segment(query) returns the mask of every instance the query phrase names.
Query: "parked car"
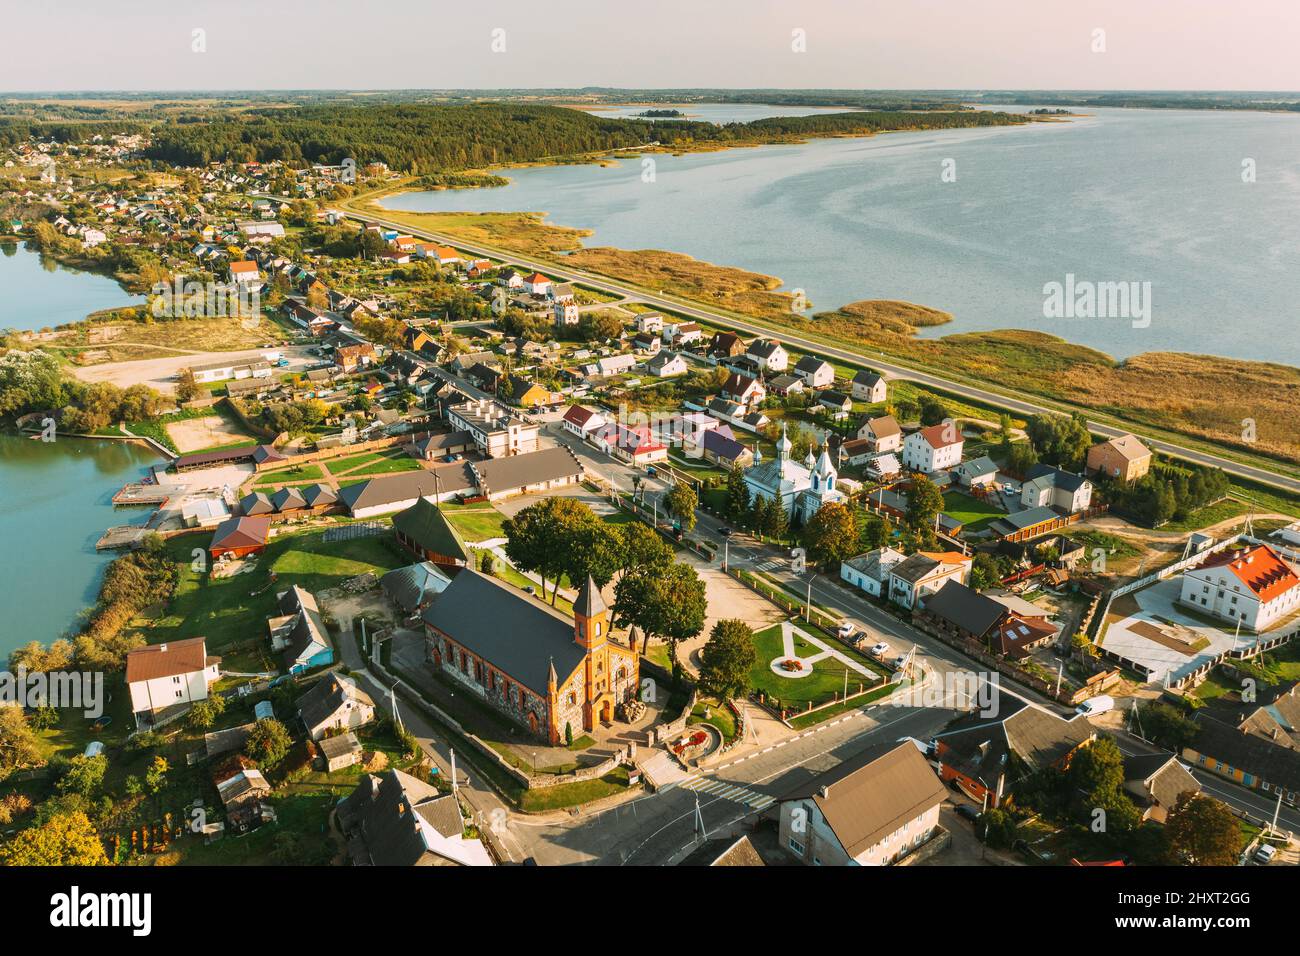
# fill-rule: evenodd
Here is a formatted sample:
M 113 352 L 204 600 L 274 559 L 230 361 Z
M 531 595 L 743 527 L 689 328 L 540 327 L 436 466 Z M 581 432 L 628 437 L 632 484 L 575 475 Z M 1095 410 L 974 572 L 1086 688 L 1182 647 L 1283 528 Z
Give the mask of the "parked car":
M 954 808 L 957 815 L 973 823 L 977 821 L 981 814 L 979 809 L 969 804 L 959 804 Z
M 879 642 L 871 647 L 869 653 L 875 658 L 883 661 L 890 650 L 890 646 L 885 642 Z
M 719 534 L 723 537 L 730 537 L 734 533 L 732 528 L 725 526 L 719 529 Z
M 843 621 L 837 629 L 837 636 L 842 640 L 847 640 L 855 633 L 855 627 L 851 622 Z
M 902 669 L 906 663 L 907 657 L 903 655 L 895 657 L 891 664 L 894 670 L 897 671 Z
M 1254 860 L 1262 865 L 1266 865 L 1271 862 L 1277 852 L 1277 848 L 1270 844 L 1262 843 L 1256 851 L 1254 855 Z

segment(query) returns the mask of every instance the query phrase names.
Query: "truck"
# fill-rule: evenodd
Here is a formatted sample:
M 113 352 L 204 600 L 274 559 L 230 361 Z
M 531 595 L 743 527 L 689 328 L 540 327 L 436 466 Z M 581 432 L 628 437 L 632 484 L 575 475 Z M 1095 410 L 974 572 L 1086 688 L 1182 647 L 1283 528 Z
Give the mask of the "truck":
M 1076 709 L 1076 714 L 1080 716 L 1089 717 L 1104 713 L 1113 709 L 1115 705 L 1114 699 L 1108 695 L 1099 695 L 1088 699 L 1079 704 Z

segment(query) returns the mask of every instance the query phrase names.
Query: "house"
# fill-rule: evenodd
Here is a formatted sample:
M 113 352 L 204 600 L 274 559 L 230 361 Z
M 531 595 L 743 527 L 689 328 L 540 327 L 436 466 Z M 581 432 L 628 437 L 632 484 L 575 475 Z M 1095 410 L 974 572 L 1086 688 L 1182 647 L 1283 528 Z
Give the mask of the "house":
M 330 731 L 351 731 L 371 723 L 375 718 L 375 706 L 370 696 L 360 689 L 353 677 L 331 672 L 319 680 L 298 701 L 298 713 L 311 739 L 317 741 L 322 740 Z
M 492 577 L 467 568 L 460 571 L 445 592 L 423 612 L 428 661 L 435 668 L 533 735 L 555 746 L 580 730 L 593 731 L 599 723 L 611 723 L 622 704 L 635 698 L 639 690 L 639 659 L 634 649 L 611 640 L 608 609 L 595 582 L 588 576 L 574 602 L 572 620 L 545 604 Z
M 355 734 L 351 732 L 321 739 L 317 745 L 325 764 L 325 771 L 331 773 L 356 764 L 360 762 L 361 746 Z
M 268 515 L 275 512 L 275 507 L 270 498 L 265 492 L 253 492 L 243 497 L 239 503 L 240 512 L 246 516 Z
M 652 311 L 637 314 L 635 321 L 635 329 L 641 333 L 651 333 L 658 337 L 663 333 L 664 321 L 662 314 Z
M 702 340 L 703 336 L 703 329 L 695 322 L 677 322 L 670 326 L 665 326 L 664 337 L 677 348 L 684 348 Z
M 499 396 L 507 397 L 516 406 L 522 408 L 531 408 L 548 403 L 552 397 L 550 391 L 540 385 L 521 376 L 512 374 L 506 376 L 498 385 L 497 391 Z
M 530 453 L 471 463 L 469 467 L 478 494 L 493 501 L 522 494 L 535 494 L 573 486 L 581 482 L 585 474 L 584 466 L 566 446 L 547 448 Z
M 893 567 L 906 560 L 906 554 L 890 547 L 883 547 L 856 556 L 841 562 L 840 573 L 841 579 L 875 597 L 882 597 L 887 594 L 889 573 Z
M 996 692 L 988 708 L 975 710 L 955 722 L 933 739 L 934 758 L 938 762 L 940 779 L 953 785 L 981 805 L 987 799 L 989 808 L 1000 806 L 1018 782 L 1035 771 L 1049 767 L 1066 768 L 1074 752 L 1096 740 L 1096 733 L 1084 718 L 1067 720 L 1037 705 Z
M 833 366 L 828 362 L 813 356 L 804 356 L 794 365 L 793 372 L 801 378 L 807 387 L 814 389 L 825 389 L 833 384 L 835 375 Z
M 460 535 L 451 524 L 438 506 L 422 495 L 410 507 L 395 514 L 391 520 L 398 543 L 424 561 L 429 561 L 442 568 L 452 569 L 466 566 L 469 562 L 468 552 Z
M 753 464 L 754 454 L 749 448 L 728 434 L 723 434 L 719 429 L 710 429 L 704 432 L 699 446 L 703 457 L 706 461 L 728 470 L 736 467 L 747 468 Z
M 659 335 L 651 332 L 638 332 L 633 336 L 631 343 L 634 350 L 639 353 L 653 355 L 658 353 L 662 347 L 662 340 Z
M 952 469 L 952 476 L 960 486 L 968 488 L 987 487 L 994 482 L 997 472 L 997 465 L 987 455 L 975 459 L 963 462 Z
M 567 302 L 572 303 L 576 302 L 577 291 L 575 285 L 571 282 L 553 283 L 549 295 L 553 302 Z
M 1039 462 L 1029 469 L 1021 486 L 1021 504 L 1026 508 L 1051 507 L 1067 514 L 1077 514 L 1087 510 L 1091 503 L 1092 483 L 1084 477 Z
M 346 373 L 352 373 L 363 367 L 371 365 L 377 361 L 377 357 L 374 345 L 368 342 L 359 344 L 341 346 L 335 349 L 335 363 Z
M 873 452 L 880 453 L 901 451 L 903 444 L 903 436 L 901 427 L 891 414 L 868 419 L 861 424 L 857 432 L 857 438 L 866 440 Z
M 779 845 L 799 862 L 811 865 L 887 865 L 895 863 L 927 842 L 939 831 L 939 810 L 947 795 L 944 787 L 915 744 L 908 740 L 874 747 L 805 782 L 779 799 Z
M 879 481 L 887 481 L 896 478 L 902 474 L 902 466 L 896 455 L 889 453 L 872 455 L 861 462 L 864 473 L 868 478 Z
M 817 405 L 830 411 L 837 420 L 847 418 L 853 406 L 852 402 L 849 397 L 840 392 L 829 390 L 824 390 L 817 397 Z
M 934 594 L 951 582 L 964 584 L 968 579 L 974 559 L 959 552 L 918 552 L 888 569 L 886 597 L 892 602 L 910 610 L 923 603 L 928 606 L 928 596 Z
M 308 505 L 301 489 L 295 486 L 284 486 L 270 497 L 277 513 L 282 513 L 305 509 Z
M 784 372 L 788 367 L 789 355 L 779 341 L 759 338 L 748 344 L 745 354 L 755 362 L 760 370 L 765 373 L 774 372 Z
M 1005 515 L 992 521 L 987 527 L 999 539 L 1015 542 L 1036 538 L 1067 524 L 1069 519 L 1050 507 L 1041 506 Z
M 390 769 L 382 777 L 369 774 L 363 777 L 353 792 L 338 804 L 337 818 L 346 840 L 349 859 L 356 866 L 491 866 L 492 859 L 481 842 L 464 836 L 465 826 L 456 796 L 442 793 L 432 786 L 396 769 Z
M 538 272 L 535 272 L 523 279 L 523 288 L 526 293 L 536 296 L 545 296 L 549 294 L 552 286 L 552 282 L 549 278 Z
M 750 867 L 765 866 L 764 862 L 746 835 L 738 837 L 728 837 L 706 841 L 677 863 L 676 866 L 705 866 Z
M 851 381 L 851 394 L 853 399 L 875 404 L 887 401 L 887 386 L 883 377 L 868 370 L 862 370 L 857 372 Z
M 688 370 L 687 362 L 679 353 L 671 352 L 660 352 L 647 363 L 647 370 L 651 375 L 662 378 L 673 377 L 686 374 Z
M 417 614 L 430 604 L 450 584 L 451 578 L 442 568 L 430 561 L 424 561 L 387 572 L 380 579 L 380 585 L 385 595 L 407 615 Z
M 1266 708 L 1254 708 L 1236 713 L 1212 706 L 1201 709 L 1196 715 L 1197 732 L 1191 743 L 1183 748 L 1182 756 L 1191 766 L 1221 775 L 1240 785 L 1263 792 L 1271 804 L 1281 800 L 1292 806 L 1300 805 L 1300 721 L 1277 713 L 1280 703 L 1285 710 L 1289 698 L 1293 707 L 1298 698 L 1294 684 L 1290 690 L 1282 693 Z
M 606 425 L 592 436 L 591 440 L 593 444 L 607 454 L 614 456 L 638 465 L 643 465 L 665 460 L 668 456 L 667 446 L 660 442 L 649 426 L 640 426 L 628 427 L 616 422 Z
M 1179 603 L 1219 619 L 1257 632 L 1264 631 L 1300 607 L 1300 580 L 1291 564 L 1286 561 L 1269 545 L 1261 544 L 1243 548 L 1230 548 L 1212 555 L 1199 565 L 1183 572 Z
M 714 334 L 706 350 L 706 354 L 714 358 L 725 358 L 737 356 L 743 353 L 745 348 L 744 344 L 736 333 L 721 331 Z
M 769 389 L 773 394 L 785 397 L 791 395 L 802 393 L 805 388 L 802 378 L 787 373 L 779 375 L 771 379 L 767 383 Z
M 487 457 L 496 458 L 536 452 L 538 445 L 539 424 L 523 418 L 508 407 L 489 399 L 479 399 L 446 409 L 446 418 L 452 429 L 469 431 L 479 451 Z
M 508 289 L 523 289 L 525 285 L 525 278 L 519 273 L 513 269 L 504 269 L 498 273 L 497 280 L 498 284 Z
M 622 374 L 629 371 L 637 365 L 638 361 L 635 355 L 629 353 L 602 357 L 595 362 L 582 367 L 583 373 L 589 377 L 607 377 Z
M 255 261 L 245 260 L 230 262 L 229 268 L 230 280 L 240 286 L 259 285 L 263 283 L 258 265 Z
M 582 439 L 586 439 L 606 425 L 606 419 L 601 413 L 581 405 L 572 405 L 566 411 L 561 421 L 562 429 Z
M 218 681 L 221 657 L 207 655 L 205 638 L 198 637 L 137 648 L 128 652 L 126 658 L 126 678 L 137 728 L 155 723 L 159 717 L 168 718 L 174 713 L 183 712 L 192 703 L 208 698 L 211 687 Z
M 842 461 L 846 461 L 851 465 L 860 465 L 875 457 L 875 453 L 871 450 L 870 444 L 866 439 L 854 438 L 840 443 L 839 452 Z
M 218 526 L 209 545 L 209 552 L 212 560 L 216 561 L 226 557 L 239 558 L 258 553 L 265 549 L 270 535 L 270 517 L 266 515 L 250 516 L 246 516 L 228 519 Z
M 431 434 L 413 444 L 414 457 L 427 461 L 435 461 L 454 454 L 462 454 L 474 449 L 475 445 L 472 435 L 466 430 Z
M 1184 795 L 1199 793 L 1202 788 L 1200 783 L 1175 756 L 1162 752 L 1157 754 L 1124 756 L 1124 789 L 1131 794 L 1143 809 L 1142 821 L 1151 820 L 1164 824 L 1169 811 L 1173 809 Z
M 573 300 L 558 300 L 554 301 L 552 309 L 554 322 L 560 326 L 575 326 L 579 324 L 581 316 L 578 304 Z
M 720 390 L 721 396 L 725 399 L 736 402 L 750 409 L 763 401 L 766 396 L 766 390 L 761 380 L 733 372 L 726 379 Z
M 907 435 L 902 444 L 902 464 L 910 471 L 931 474 L 954 467 L 961 462 L 964 442 L 959 428 L 950 421 L 923 428 Z
M 260 804 L 273 790 L 253 761 L 242 754 L 234 754 L 224 759 L 212 769 L 212 779 L 228 819 L 238 831 L 260 817 Z
M 278 614 L 268 619 L 267 624 L 273 651 L 281 654 L 287 673 L 300 674 L 317 667 L 328 666 L 334 662 L 334 648 L 314 595 L 299 586 L 295 585 L 277 595 Z
M 1127 434 L 1092 445 L 1086 456 L 1085 472 L 1100 475 L 1123 482 L 1134 481 L 1148 473 L 1152 459 L 1151 451 L 1133 435 Z

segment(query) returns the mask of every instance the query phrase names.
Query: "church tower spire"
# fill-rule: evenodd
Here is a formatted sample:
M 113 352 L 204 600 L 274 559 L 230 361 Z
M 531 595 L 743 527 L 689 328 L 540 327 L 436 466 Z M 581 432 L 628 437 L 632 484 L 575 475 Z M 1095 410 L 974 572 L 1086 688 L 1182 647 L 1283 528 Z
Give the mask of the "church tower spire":
M 600 590 L 590 573 L 577 595 L 573 605 L 575 621 L 575 642 L 587 649 L 591 649 L 605 643 L 607 637 L 608 611 Z

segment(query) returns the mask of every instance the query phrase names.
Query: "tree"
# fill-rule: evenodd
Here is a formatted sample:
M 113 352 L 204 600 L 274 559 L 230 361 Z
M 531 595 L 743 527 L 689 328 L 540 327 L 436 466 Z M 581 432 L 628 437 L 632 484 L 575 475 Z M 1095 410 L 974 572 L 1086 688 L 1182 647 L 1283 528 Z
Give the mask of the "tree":
M 286 756 L 291 744 L 291 738 L 284 724 L 273 718 L 267 718 L 256 722 L 249 732 L 244 749 L 245 754 L 263 768 L 274 767 Z
M 929 395 L 922 395 L 919 400 L 919 411 L 921 424 L 927 427 L 943 423 L 949 416 L 946 408 L 936 397 Z
M 479 561 L 479 571 L 484 574 L 490 576 L 495 575 L 496 567 L 496 559 L 494 554 L 486 548 L 482 550 Z
M 615 609 L 620 619 L 644 633 L 643 653 L 647 652 L 651 637 L 667 640 L 675 675 L 680 666 L 676 656 L 676 645 L 695 636 L 702 630 L 707 612 L 705 586 L 693 567 L 682 563 L 674 563 L 664 567 L 641 568 L 626 572 L 615 587 Z
M 187 716 L 187 722 L 193 729 L 210 729 L 216 721 L 224 712 L 227 700 L 221 695 L 216 695 L 195 703 Z
M 573 734 L 571 722 L 566 721 L 565 728 L 565 742 L 567 747 L 572 747 L 573 743 Z
M 945 504 L 942 494 L 934 483 L 923 476 L 919 476 L 913 482 L 908 492 L 908 503 L 906 522 L 913 529 L 932 529 L 937 515 L 943 510 Z
M 556 601 L 559 579 L 572 559 L 570 551 L 584 525 L 598 520 L 586 505 L 574 499 L 565 497 L 548 497 L 522 510 L 512 518 L 506 519 L 503 525 L 507 539 L 506 552 L 512 563 L 521 570 L 536 572 L 542 578 L 542 593 L 544 598 L 547 580 L 553 581 L 552 604 Z
M 110 863 L 98 835 L 85 813 L 78 811 L 54 816 L 43 824 L 23 830 L 6 843 L 0 845 L 0 864 L 8 866 L 102 866 Z
M 1123 756 L 1112 738 L 1102 737 L 1089 746 L 1080 749 L 1071 759 L 1066 775 L 1069 792 L 1074 795 L 1073 806 L 1075 815 L 1086 824 L 1092 824 L 1099 810 L 1104 813 L 1104 832 L 1123 833 L 1136 828 L 1140 823 L 1140 812 L 1123 790 L 1124 778 Z
M 100 790 L 107 767 L 107 758 L 101 754 L 93 757 L 81 755 L 72 758 L 57 785 L 57 790 L 62 794 L 76 794 L 89 800 Z
M 748 514 L 750 505 L 750 496 L 748 488 L 744 480 L 743 471 L 739 466 L 733 466 L 728 476 L 727 483 L 726 514 L 736 521 L 740 521 Z
M 859 550 L 864 551 L 870 551 L 885 547 L 890 543 L 892 530 L 888 519 L 882 515 L 865 513 L 859 513 L 858 519 L 859 529 Z
M 30 726 L 21 707 L 11 706 L 0 706 L 0 782 L 19 770 L 40 766 L 44 763 L 37 737 Z
M 689 532 L 696 526 L 696 510 L 699 506 L 698 496 L 693 487 L 684 482 L 676 482 L 664 496 L 664 503 L 666 511 L 675 518 L 683 530 Z
M 750 674 L 757 660 L 757 652 L 753 640 L 753 632 L 750 626 L 741 620 L 730 619 L 717 621 L 712 629 L 707 643 L 701 652 L 700 683 L 705 689 L 723 699 L 740 696 L 749 688 Z
M 846 504 L 839 502 L 830 502 L 822 505 L 807 523 L 803 531 L 803 541 L 813 561 L 828 567 L 848 559 L 858 552 L 859 534 L 855 514 Z
M 185 403 L 192 401 L 200 395 L 201 389 L 191 368 L 187 367 L 178 374 L 175 394 L 178 402 Z
M 1166 844 L 1170 855 L 1176 862 L 1199 866 L 1235 866 L 1244 844 L 1244 837 L 1237 819 L 1226 805 L 1208 796 L 1188 793 L 1182 797 L 1168 816 L 1165 825 Z
M 996 557 L 985 552 L 977 552 L 973 558 L 970 579 L 970 587 L 975 590 L 983 590 L 999 586 L 1004 575 Z
M 1191 745 L 1198 733 L 1199 727 L 1191 717 L 1172 705 L 1157 701 L 1139 707 L 1139 719 L 1141 727 L 1148 739 L 1176 753 Z
M 1082 467 L 1091 444 L 1091 436 L 1084 417 L 1077 412 L 1069 416 L 1050 414 L 1031 416 L 1026 425 L 1026 433 L 1042 461 L 1070 471 L 1079 471 Z
M 1010 444 L 1007 454 L 1007 468 L 1013 474 L 1023 477 L 1038 463 L 1038 456 L 1033 446 L 1028 442 L 1015 442 Z
M 151 762 L 145 774 L 144 781 L 146 789 L 153 794 L 158 793 L 166 783 L 166 775 L 169 769 L 168 761 L 164 757 L 156 755 Z

